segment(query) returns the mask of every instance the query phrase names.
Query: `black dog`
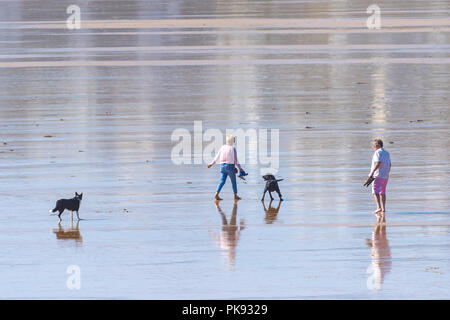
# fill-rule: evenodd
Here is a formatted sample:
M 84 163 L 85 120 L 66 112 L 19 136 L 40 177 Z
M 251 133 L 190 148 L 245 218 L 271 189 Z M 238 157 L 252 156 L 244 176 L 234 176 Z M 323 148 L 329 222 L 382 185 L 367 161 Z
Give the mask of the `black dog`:
M 58 216 L 61 222 L 61 215 L 64 211 L 66 209 L 72 212 L 76 210 L 78 220 L 80 220 L 78 213 L 83 194 L 83 193 L 79 194 L 75 191 L 75 197 L 71 199 L 61 199 L 56 202 L 56 205 L 54 209 L 49 211 L 50 212 L 55 213 L 53 212 L 59 211 L 59 212 Z
M 269 191 L 269 194 L 272 201 L 273 199 L 271 192 L 277 192 L 281 201 L 283 201 L 278 184 L 278 182 L 284 180 L 282 179 L 278 179 L 278 180 L 271 174 L 267 174 L 263 176 L 263 178 L 266 182 L 266 184 L 263 195 L 262 200 L 263 202 L 264 200 L 264 198 L 267 191 Z

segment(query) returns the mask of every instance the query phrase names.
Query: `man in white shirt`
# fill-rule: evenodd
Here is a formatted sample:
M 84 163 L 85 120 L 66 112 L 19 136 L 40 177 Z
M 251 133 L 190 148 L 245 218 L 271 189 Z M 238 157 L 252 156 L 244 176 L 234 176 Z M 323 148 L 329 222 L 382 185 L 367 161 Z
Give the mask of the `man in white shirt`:
M 371 170 L 369 176 L 375 178 L 372 189 L 377 208 L 373 213 L 377 216 L 377 222 L 386 223 L 385 216 L 386 191 L 386 187 L 389 177 L 390 170 L 391 168 L 391 164 L 389 152 L 383 149 L 383 141 L 379 139 L 375 139 L 373 142 L 373 148 L 375 151 L 372 159 L 372 163 Z

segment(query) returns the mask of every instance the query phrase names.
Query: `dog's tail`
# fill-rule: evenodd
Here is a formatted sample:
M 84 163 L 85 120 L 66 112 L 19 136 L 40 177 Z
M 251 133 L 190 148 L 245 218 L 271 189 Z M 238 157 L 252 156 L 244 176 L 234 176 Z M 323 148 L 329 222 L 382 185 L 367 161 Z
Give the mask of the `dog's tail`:
M 280 182 L 278 181 L 283 181 L 285 179 L 278 179 L 275 181 Z
M 59 210 L 55 207 L 54 209 L 48 211 L 51 213 L 53 213 Z

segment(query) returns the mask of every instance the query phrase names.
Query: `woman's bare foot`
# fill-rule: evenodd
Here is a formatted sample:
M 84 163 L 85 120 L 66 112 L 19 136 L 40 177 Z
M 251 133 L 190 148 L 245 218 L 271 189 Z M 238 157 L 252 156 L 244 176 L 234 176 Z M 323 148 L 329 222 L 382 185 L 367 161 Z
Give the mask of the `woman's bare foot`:
M 378 219 L 381 217 L 380 214 L 382 211 L 382 209 L 380 208 L 376 209 L 378 210 L 373 211 L 373 213 L 377 218 Z
M 241 196 L 240 198 L 236 193 L 234 196 L 234 200 L 241 200 Z

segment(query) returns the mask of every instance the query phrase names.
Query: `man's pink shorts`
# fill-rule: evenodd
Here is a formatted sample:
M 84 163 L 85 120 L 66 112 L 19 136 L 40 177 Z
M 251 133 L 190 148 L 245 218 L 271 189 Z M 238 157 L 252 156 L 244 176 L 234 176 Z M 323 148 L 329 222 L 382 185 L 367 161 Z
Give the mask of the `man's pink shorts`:
M 388 180 L 389 179 L 383 178 L 378 178 L 378 177 L 374 179 L 372 190 L 373 194 L 386 194 L 386 188 Z

